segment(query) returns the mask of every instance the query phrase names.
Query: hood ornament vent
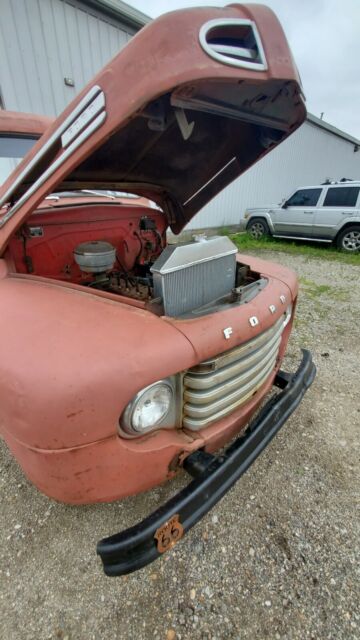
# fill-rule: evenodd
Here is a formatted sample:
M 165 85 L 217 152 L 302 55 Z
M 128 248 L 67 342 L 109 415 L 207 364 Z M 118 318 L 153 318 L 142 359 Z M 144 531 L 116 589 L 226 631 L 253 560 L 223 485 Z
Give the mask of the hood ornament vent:
M 244 19 L 225 19 L 219 20 L 210 20 L 201 27 L 199 37 L 200 43 L 205 52 L 214 59 L 221 63 L 252 70 L 264 71 L 268 68 L 263 47 L 256 25 L 253 21 Z

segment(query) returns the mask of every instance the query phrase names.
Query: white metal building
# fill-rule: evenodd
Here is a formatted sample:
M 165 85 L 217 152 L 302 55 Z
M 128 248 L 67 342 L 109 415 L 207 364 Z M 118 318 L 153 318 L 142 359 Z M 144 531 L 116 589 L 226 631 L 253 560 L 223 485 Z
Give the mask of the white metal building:
M 98 70 L 116 54 L 136 32 L 151 19 L 119 0 L 0 0 L 0 108 L 51 115 L 59 114 Z M 310 114 L 308 119 L 297 132 L 248 171 L 220 194 L 190 222 L 189 229 L 230 226 L 238 224 L 247 207 L 254 207 L 278 202 L 298 187 L 323 182 L 326 178 L 339 179 L 343 177 L 360 179 L 360 142 L 351 136 L 335 128 Z
M 83 87 L 129 40 L 150 18 L 118 0 L 0 0 L 0 97 L 3 108 L 16 111 L 30 112 L 52 116 L 58 115 Z

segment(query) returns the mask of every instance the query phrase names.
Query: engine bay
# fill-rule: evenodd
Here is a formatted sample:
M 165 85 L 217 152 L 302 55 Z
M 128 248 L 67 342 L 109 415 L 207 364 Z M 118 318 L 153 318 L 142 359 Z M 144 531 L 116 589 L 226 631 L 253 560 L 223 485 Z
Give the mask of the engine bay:
M 110 292 L 150 310 L 159 315 L 167 315 L 175 317 L 194 317 L 211 313 L 230 304 L 249 302 L 267 282 L 247 266 L 236 261 L 236 246 L 225 236 L 206 238 L 200 236 L 196 241 L 168 245 L 166 238 L 167 220 L 160 209 L 137 204 L 110 201 L 105 203 L 86 197 L 75 200 L 62 198 L 43 205 L 13 237 L 9 245 L 9 252 L 17 273 L 29 274 L 79 284 L 93 290 Z

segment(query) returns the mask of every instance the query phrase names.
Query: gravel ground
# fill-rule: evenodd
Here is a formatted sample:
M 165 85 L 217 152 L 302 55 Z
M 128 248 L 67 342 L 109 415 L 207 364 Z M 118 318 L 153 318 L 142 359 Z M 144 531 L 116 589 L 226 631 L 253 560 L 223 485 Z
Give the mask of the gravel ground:
M 115 504 L 72 508 L 49 500 L 28 483 L 3 443 L 0 447 L 1 516 L 0 599 L 0 640 L 170 639 L 317 639 L 345 639 L 360 638 L 359 520 L 356 516 L 359 481 L 358 455 L 360 416 L 358 393 L 360 350 L 360 297 L 359 270 L 356 266 L 267 252 L 263 257 L 295 268 L 302 283 L 296 323 L 288 350 L 287 366 L 295 368 L 300 345 L 311 348 L 319 374 L 300 407 L 242 480 L 172 552 L 138 573 L 113 580 L 105 577 L 94 551 L 96 539 L 130 525 L 172 494 L 184 483 L 184 475 L 156 490 Z

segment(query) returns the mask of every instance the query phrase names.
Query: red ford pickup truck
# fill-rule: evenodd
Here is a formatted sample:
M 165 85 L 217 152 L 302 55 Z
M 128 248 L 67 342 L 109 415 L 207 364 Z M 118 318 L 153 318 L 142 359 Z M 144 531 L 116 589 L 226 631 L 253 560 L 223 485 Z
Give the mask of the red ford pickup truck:
M 282 29 L 273 13 L 263 5 L 232 5 L 222 8 L 194 8 L 166 14 L 143 28 L 54 121 L 11 114 L 0 114 L 0 169 L 7 174 L 9 162 L 15 167 L 0 187 L 0 432 L 28 478 L 49 497 L 75 505 L 114 500 L 157 486 L 183 468 L 192 478 L 187 487 L 135 526 L 98 542 L 97 549 L 108 575 L 118 575 L 139 569 L 171 548 L 241 477 L 299 404 L 316 373 L 310 354 L 304 350 L 297 372 L 291 375 L 280 369 L 292 325 L 298 292 L 297 278 L 289 269 L 238 253 L 227 236 L 185 243 L 167 244 L 167 229 L 178 235 L 195 214 L 221 190 L 300 127 L 306 114 L 300 81 Z M 279 390 L 266 402 L 265 397 L 273 387 Z

